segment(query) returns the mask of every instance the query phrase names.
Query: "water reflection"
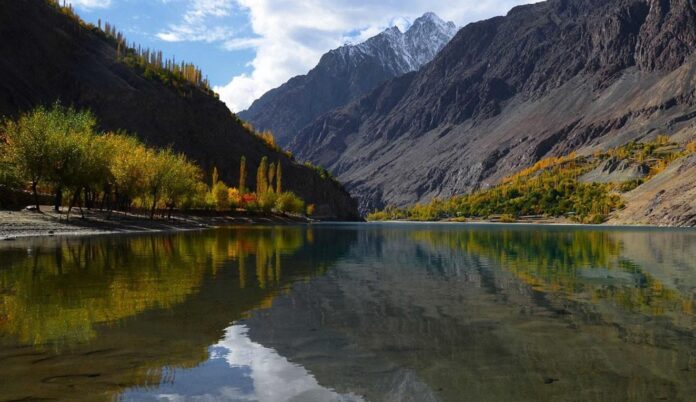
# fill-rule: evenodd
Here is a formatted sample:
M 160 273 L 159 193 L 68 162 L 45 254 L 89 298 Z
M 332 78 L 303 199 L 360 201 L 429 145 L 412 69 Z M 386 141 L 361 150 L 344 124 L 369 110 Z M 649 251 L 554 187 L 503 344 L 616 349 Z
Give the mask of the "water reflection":
M 425 242 L 433 246 L 461 250 L 466 253 L 487 257 L 537 292 L 560 294 L 569 299 L 585 298 L 594 303 L 608 300 L 625 311 L 652 315 L 677 314 L 691 315 L 694 310 L 694 288 L 682 288 L 680 293 L 678 285 L 683 278 L 676 278 L 679 272 L 673 269 L 681 265 L 681 271 L 691 278 L 696 278 L 696 273 L 689 270 L 696 268 L 696 245 L 694 235 L 681 232 L 612 231 L 547 229 L 535 231 L 506 229 L 502 230 L 429 231 L 414 231 L 412 237 L 419 242 Z M 662 244 L 652 253 L 639 253 L 644 245 L 657 242 Z M 654 271 L 661 271 L 666 266 L 670 267 L 666 276 L 662 271 L 662 280 Z M 666 262 L 664 258 L 680 260 Z
M 240 228 L 170 235 L 128 236 L 20 241 L 4 244 L 0 252 L 0 376 L 0 399 L 51 398 L 66 400 L 84 399 L 85 391 L 99 401 L 129 386 L 151 386 L 165 382 L 173 369 L 196 367 L 209 358 L 208 348 L 220 339 L 229 324 L 256 309 L 269 308 L 274 297 L 287 291 L 294 282 L 307 280 L 324 272 L 329 264 L 344 253 L 354 233 L 331 233 L 316 239 L 312 228 L 294 227 Z M 325 253 L 315 253 L 314 247 L 326 248 L 327 243 L 331 246 Z
M 236 228 L 185 234 L 20 242 L 0 247 L 0 379 L 0 399 L 51 398 L 66 400 L 116 398 L 122 400 L 359 401 L 534 401 L 577 400 L 616 401 L 689 400 L 696 392 L 696 326 L 696 232 L 659 230 L 600 230 L 517 226 L 393 225 L 388 224 L 278 228 Z
M 285 401 L 324 402 L 357 402 L 364 401 L 361 397 L 351 394 L 341 395 L 320 385 L 312 375 L 303 367 L 290 362 L 275 351 L 252 341 L 248 336 L 246 326 L 234 325 L 227 329 L 223 340 L 211 347 L 208 361 L 192 369 L 177 369 L 170 373 L 160 386 L 154 389 L 145 388 L 128 391 L 119 398 L 124 401 L 133 400 L 191 400 L 189 399 L 256 401 L 262 402 Z

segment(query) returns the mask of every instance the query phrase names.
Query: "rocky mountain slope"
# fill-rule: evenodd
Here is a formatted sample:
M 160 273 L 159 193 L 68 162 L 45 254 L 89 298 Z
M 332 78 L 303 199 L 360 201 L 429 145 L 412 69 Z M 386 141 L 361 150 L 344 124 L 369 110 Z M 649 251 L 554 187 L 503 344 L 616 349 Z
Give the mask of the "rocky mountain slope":
M 627 204 L 626 208 L 616 213 L 608 223 L 612 224 L 620 224 L 635 223 L 648 225 L 669 226 L 696 226 L 696 171 L 696 155 L 691 155 L 675 162 L 654 178 L 625 195 Z
M 298 157 L 329 167 L 359 200 L 362 213 L 389 204 L 403 205 L 483 188 L 543 157 L 565 154 L 573 150 L 584 153 L 666 133 L 680 143 L 696 136 L 696 3 L 692 0 L 550 0 L 540 3 L 516 7 L 506 15 L 464 26 L 435 59 L 420 70 L 389 81 L 359 100 L 321 116 L 300 132 L 290 147 Z
M 367 93 L 386 80 L 417 70 L 432 59 L 456 33 L 456 26 L 451 22 L 445 22 L 433 13 L 426 13 L 415 21 L 404 34 L 396 27 L 390 28 L 358 45 L 347 45 L 331 51 L 323 56 L 317 66 L 306 75 L 295 77 L 280 87 L 270 91 L 254 102 L 248 110 L 238 113 L 241 118 L 250 122 L 259 130 L 271 130 L 281 144 L 287 144 L 300 129 L 325 112 L 343 105 Z
M 296 192 L 308 202 L 316 204 L 320 215 L 351 220 L 356 217 L 355 203 L 337 183 L 320 177 L 314 170 L 291 161 L 288 157 L 267 147 L 264 142 L 244 129 L 237 118 L 218 99 L 195 87 L 177 88 L 147 77 L 143 73 L 116 60 L 116 47 L 96 31 L 81 25 L 44 0 L 18 0 L 0 2 L 0 115 L 13 116 L 41 104 L 49 104 L 59 100 L 64 104 L 90 109 L 96 114 L 104 130 L 122 129 L 135 133 L 151 146 L 170 146 L 187 154 L 209 171 L 214 165 L 219 169 L 221 178 L 230 183 L 237 183 L 240 157 L 246 155 L 249 172 L 253 172 L 264 155 L 272 161 L 280 160 L 283 165 L 283 180 L 286 188 Z M 254 173 L 249 173 L 248 186 L 254 187 Z

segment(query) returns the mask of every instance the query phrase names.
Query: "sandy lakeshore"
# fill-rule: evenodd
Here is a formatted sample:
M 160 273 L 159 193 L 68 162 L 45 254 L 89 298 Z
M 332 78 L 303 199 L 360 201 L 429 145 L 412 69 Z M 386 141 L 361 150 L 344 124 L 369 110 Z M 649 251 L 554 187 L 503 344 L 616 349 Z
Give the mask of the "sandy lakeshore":
M 170 219 L 156 218 L 154 221 L 143 215 L 114 212 L 109 219 L 104 211 L 85 211 L 85 218 L 81 217 L 79 213 L 73 212 L 69 218 L 63 213 L 55 213 L 46 205 L 40 213 L 29 211 L 0 211 L 0 240 L 7 240 L 23 237 L 68 235 L 87 235 L 117 233 L 162 232 L 192 230 L 197 230 L 226 225 L 263 224 L 286 224 L 307 223 L 306 219 L 295 217 L 289 217 L 275 214 L 264 216 L 248 214 L 242 214 L 234 216 L 174 216 Z

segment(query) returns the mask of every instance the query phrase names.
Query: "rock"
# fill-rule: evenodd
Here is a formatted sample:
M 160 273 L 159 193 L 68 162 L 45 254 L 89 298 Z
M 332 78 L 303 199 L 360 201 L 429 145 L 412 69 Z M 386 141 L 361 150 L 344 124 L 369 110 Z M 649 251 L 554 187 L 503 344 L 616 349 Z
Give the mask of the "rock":
M 618 146 L 631 140 L 663 134 L 676 134 L 693 124 L 696 118 L 696 16 L 692 0 L 552 0 L 516 7 L 505 16 L 465 25 L 431 62 L 418 71 L 391 80 L 356 101 L 321 116 L 303 129 L 290 146 L 296 156 L 324 166 L 335 174 L 359 200 L 362 213 L 390 204 L 404 205 L 484 188 L 546 156 L 559 156 L 573 151 L 586 152 Z
M 646 224 L 662 226 L 696 226 L 696 173 L 696 155 L 690 155 L 672 163 L 666 169 L 644 184 L 625 194 L 626 208 L 616 213 L 608 223 L 612 224 Z
M 626 160 L 621 160 L 613 157 L 604 161 L 596 168 L 580 177 L 579 180 L 582 182 L 617 183 L 627 182 L 633 180 L 641 179 L 647 176 L 650 171 L 650 167 L 644 163 L 636 163 Z

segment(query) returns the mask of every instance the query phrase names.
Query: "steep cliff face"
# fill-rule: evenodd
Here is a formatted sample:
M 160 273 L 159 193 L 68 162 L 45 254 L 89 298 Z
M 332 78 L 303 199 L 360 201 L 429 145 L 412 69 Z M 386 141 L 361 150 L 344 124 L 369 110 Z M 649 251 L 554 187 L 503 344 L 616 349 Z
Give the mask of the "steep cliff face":
M 419 71 L 391 80 L 350 105 L 327 113 L 302 130 L 290 147 L 300 159 L 309 159 L 332 170 L 359 199 L 361 212 L 391 204 L 401 205 L 485 187 L 543 157 L 575 151 L 586 152 L 665 133 L 677 140 L 687 140 L 696 121 L 696 6 L 693 0 L 553 0 L 514 8 L 505 16 L 471 24 L 463 28 L 432 62 Z
M 396 27 L 390 28 L 358 45 L 347 45 L 331 51 L 323 56 L 317 66 L 306 75 L 295 77 L 280 87 L 270 91 L 254 102 L 248 110 L 240 113 L 240 117 L 250 122 L 260 130 L 272 130 L 281 144 L 289 143 L 298 131 L 317 117 L 330 110 L 343 105 L 367 93 L 384 81 L 418 69 L 431 60 L 456 33 L 456 26 L 450 22 L 445 22 L 432 13 L 427 13 L 415 21 L 404 34 Z
M 285 188 L 296 192 L 308 202 L 316 204 L 320 214 L 327 217 L 350 219 L 357 218 L 355 203 L 341 187 L 330 180 L 324 180 L 311 169 L 296 163 L 285 156 L 268 148 L 262 141 L 245 131 L 238 120 L 218 99 L 194 87 L 176 88 L 146 77 L 139 71 L 116 60 L 116 49 L 100 35 L 79 25 L 43 0 L 19 0 L 0 2 L 0 115 L 14 116 L 39 104 L 49 104 L 59 100 L 65 104 L 92 109 L 104 130 L 122 129 L 135 133 L 147 143 L 156 146 L 172 146 L 175 150 L 186 153 L 208 170 L 217 165 L 223 179 L 230 183 L 238 183 L 239 161 L 242 155 L 246 156 L 250 171 L 254 170 L 264 155 L 283 164 Z M 249 174 L 249 186 L 254 186 L 254 174 Z

